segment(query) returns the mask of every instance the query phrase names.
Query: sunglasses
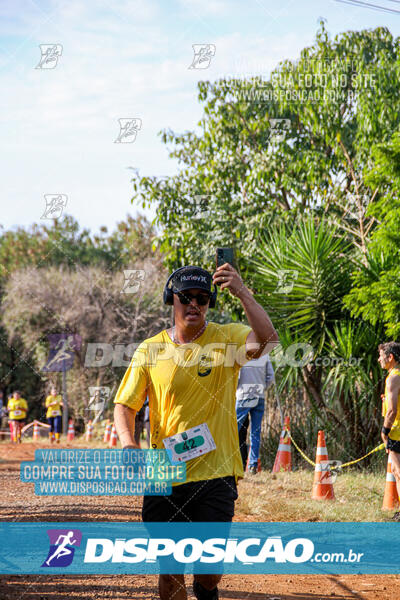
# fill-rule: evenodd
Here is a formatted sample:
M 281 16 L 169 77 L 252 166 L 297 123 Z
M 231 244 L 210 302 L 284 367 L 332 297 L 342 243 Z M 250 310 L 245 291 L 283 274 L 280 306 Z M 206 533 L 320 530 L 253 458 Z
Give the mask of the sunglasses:
M 181 304 L 186 305 L 190 303 L 192 299 L 196 300 L 198 305 L 200 306 L 204 306 L 208 303 L 210 299 L 210 295 L 205 293 L 200 293 L 196 295 L 189 293 L 177 292 L 176 294 Z

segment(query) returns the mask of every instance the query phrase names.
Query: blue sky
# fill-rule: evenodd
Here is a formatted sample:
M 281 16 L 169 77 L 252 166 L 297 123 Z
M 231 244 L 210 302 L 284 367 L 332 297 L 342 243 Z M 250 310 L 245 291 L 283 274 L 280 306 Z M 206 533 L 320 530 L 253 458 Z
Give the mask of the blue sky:
M 65 211 L 94 232 L 103 224 L 110 229 L 128 213 L 135 214 L 138 209 L 129 202 L 132 195 L 130 166 L 137 168 L 141 174 L 163 176 L 175 173 L 179 165 L 169 159 L 157 132 L 167 127 L 179 133 L 194 128 L 202 113 L 197 97 L 197 82 L 202 79 L 216 79 L 226 75 L 253 73 L 268 74 L 280 60 L 297 58 L 302 48 L 313 43 L 320 16 L 327 20 L 327 28 L 332 36 L 342 31 L 387 26 L 396 37 L 400 34 L 400 16 L 325 0 L 174 0 L 163 2 L 159 0 L 57 0 L 3 0 L 0 6 L 0 72 L 1 76 L 0 123 L 3 146 L 2 161 L 0 222 L 6 228 L 38 222 L 45 209 L 44 194 L 66 194 L 69 200 Z M 193 56 L 192 44 L 214 43 L 216 50 L 208 70 L 189 69 Z M 114 143 L 119 133 L 118 118 L 139 118 L 142 124 L 133 143 Z M 39 44 L 61 44 L 62 52 L 54 69 L 35 69 L 41 59 Z M 378 0 L 375 4 L 394 7 L 388 0 Z

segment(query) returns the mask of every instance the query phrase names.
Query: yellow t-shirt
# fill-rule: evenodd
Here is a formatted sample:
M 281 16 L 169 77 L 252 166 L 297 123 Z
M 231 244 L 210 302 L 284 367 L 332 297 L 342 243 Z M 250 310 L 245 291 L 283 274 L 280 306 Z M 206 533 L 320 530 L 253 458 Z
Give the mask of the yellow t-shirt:
M 242 324 L 228 324 L 222 325 L 210 322 L 201 336 L 192 343 L 179 345 L 173 342 L 165 330 L 143 342 L 136 351 L 120 385 L 114 403 L 121 403 L 139 412 L 148 395 L 149 402 L 151 437 L 151 447 L 164 450 L 163 439 L 169 437 L 206 422 L 216 445 L 216 449 L 202 456 L 187 461 L 186 481 L 197 481 L 229 476 L 243 477 L 243 469 L 239 446 L 235 402 L 237 383 L 240 368 L 249 360 L 246 355 L 245 341 L 252 328 Z
M 397 408 L 397 412 L 395 420 L 393 424 L 390 432 L 389 437 L 394 440 L 400 440 L 400 399 L 398 396 Z M 389 378 L 393 375 L 400 375 L 400 369 L 394 367 L 389 373 L 385 381 L 385 399 L 383 403 L 383 416 L 386 416 L 388 409 L 388 397 L 387 392 L 388 382 Z
M 17 399 L 12 398 L 8 401 L 7 408 L 9 411 L 9 418 L 12 420 L 25 420 L 28 409 L 28 405 L 26 400 L 22 398 Z
M 52 396 L 54 395 L 48 395 L 45 401 L 45 406 L 47 409 L 46 418 L 61 416 L 62 412 L 61 409 L 62 399 L 61 395 Z

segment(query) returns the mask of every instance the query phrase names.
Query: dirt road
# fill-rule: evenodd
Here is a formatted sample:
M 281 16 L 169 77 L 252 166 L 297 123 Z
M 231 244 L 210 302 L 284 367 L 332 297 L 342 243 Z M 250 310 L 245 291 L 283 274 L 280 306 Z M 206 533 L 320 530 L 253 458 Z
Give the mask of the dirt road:
M 33 484 L 21 483 L 19 479 L 19 465 L 21 460 L 33 460 L 37 444 L 27 443 L 16 446 L 6 443 L 0 443 L 0 521 L 140 521 L 141 497 L 41 497 L 33 495 Z M 400 600 L 400 576 L 310 576 L 226 575 L 220 585 L 220 597 L 224 599 L 243 600 L 331 600 L 335 599 Z M 0 576 L 0 600 L 61 600 L 106 599 L 145 600 L 157 599 L 157 577 L 150 576 Z M 249 521 L 248 515 L 237 513 L 234 521 Z M 195 598 L 191 594 L 191 579 L 188 575 L 189 598 Z

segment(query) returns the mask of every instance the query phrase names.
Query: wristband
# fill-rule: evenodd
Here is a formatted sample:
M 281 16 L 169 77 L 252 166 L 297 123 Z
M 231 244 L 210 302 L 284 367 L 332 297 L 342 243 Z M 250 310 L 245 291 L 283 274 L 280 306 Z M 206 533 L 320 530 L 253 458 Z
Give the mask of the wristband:
M 384 435 L 388 436 L 391 430 L 392 429 L 384 426 L 383 425 L 382 430 L 381 430 Z

